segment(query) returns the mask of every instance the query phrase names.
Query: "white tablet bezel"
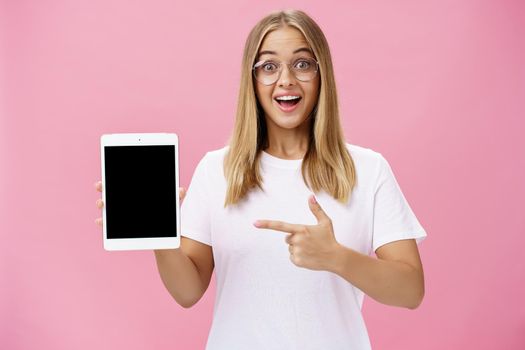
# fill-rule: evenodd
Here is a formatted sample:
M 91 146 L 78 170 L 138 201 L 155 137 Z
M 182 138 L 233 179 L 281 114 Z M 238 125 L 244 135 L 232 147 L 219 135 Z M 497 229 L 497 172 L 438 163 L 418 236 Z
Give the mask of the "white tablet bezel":
M 180 245 L 180 221 L 181 216 L 180 212 L 179 193 L 179 148 L 178 135 L 174 133 L 121 133 L 117 134 L 105 134 L 100 137 L 101 149 L 102 188 L 102 199 L 106 204 L 105 181 L 105 170 L 104 147 L 109 146 L 131 146 L 164 145 L 171 145 L 175 146 L 175 174 L 176 204 L 177 216 L 176 214 L 177 237 L 140 238 L 124 239 L 107 239 L 106 216 L 106 205 L 102 208 L 103 228 L 103 241 L 104 249 L 109 251 L 120 250 L 140 250 L 169 249 L 178 248 Z

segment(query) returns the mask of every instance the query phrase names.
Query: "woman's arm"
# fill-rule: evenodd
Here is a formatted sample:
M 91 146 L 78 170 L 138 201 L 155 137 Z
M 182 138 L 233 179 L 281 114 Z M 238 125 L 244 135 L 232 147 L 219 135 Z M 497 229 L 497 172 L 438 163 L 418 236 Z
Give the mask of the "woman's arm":
M 163 283 L 166 288 L 179 305 L 188 308 L 198 302 L 208 288 L 211 277 L 214 267 L 213 255 L 211 246 L 196 241 L 185 237 L 181 237 L 181 244 L 179 249 L 155 250 L 155 256 L 159 273 Z
M 318 221 L 318 225 L 310 225 L 294 224 L 273 220 L 258 220 L 253 224 L 258 228 L 275 230 L 288 233 L 285 242 L 289 244 L 290 258 L 295 265 L 314 270 L 326 270 L 337 274 L 374 299 L 385 304 L 416 309 L 424 297 L 424 282 L 423 271 L 415 239 L 400 240 L 383 245 L 376 250 L 377 259 L 368 256 L 346 247 L 336 241 L 331 220 L 312 195 L 308 201 L 310 209 Z
M 363 254 L 339 244 L 333 259 L 330 270 L 343 278 L 377 301 L 384 304 L 414 309 L 419 306 L 424 296 L 424 274 L 416 242 L 412 239 L 394 241 L 384 245 L 376 250 L 377 259 L 367 255 Z
M 180 247 L 176 249 L 170 249 L 154 250 L 156 260 L 159 273 L 163 283 L 168 291 L 178 304 L 186 308 L 193 306 L 202 296 L 208 288 L 211 277 L 214 267 L 214 260 L 211 246 L 185 237 L 181 237 Z M 182 203 L 186 193 L 185 188 L 179 188 L 179 198 Z M 95 187 L 98 192 L 102 192 L 102 181 L 95 182 Z M 96 203 L 98 208 L 102 209 L 104 205 L 102 199 L 98 199 Z M 94 221 L 100 226 L 102 226 L 102 218 L 98 218 Z

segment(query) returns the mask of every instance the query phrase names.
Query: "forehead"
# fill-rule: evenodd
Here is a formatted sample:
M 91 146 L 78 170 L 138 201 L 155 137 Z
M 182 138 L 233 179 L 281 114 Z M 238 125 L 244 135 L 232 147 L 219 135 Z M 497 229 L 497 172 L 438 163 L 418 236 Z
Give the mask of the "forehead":
M 308 48 L 309 46 L 306 40 L 301 32 L 297 29 L 292 27 L 286 26 L 287 27 L 280 28 L 270 32 L 265 37 L 259 48 L 259 53 L 263 51 L 274 51 L 278 55 L 284 55 L 292 52 L 299 48 L 304 47 Z

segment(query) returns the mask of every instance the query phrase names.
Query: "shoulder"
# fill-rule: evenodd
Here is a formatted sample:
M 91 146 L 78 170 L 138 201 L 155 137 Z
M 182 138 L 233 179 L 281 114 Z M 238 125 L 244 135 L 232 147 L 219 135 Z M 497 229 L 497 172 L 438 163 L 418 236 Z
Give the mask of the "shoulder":
M 204 156 L 202 160 L 203 161 L 212 166 L 216 166 L 220 164 L 222 167 L 222 163 L 227 152 L 229 148 L 229 145 L 224 146 L 224 147 L 208 151 Z
M 362 168 L 373 169 L 378 170 L 379 168 L 385 160 L 382 154 L 375 150 L 354 144 L 346 143 L 346 146 L 349 151 L 352 158 L 357 168 Z
M 389 165 L 387 161 L 381 153 L 373 149 L 357 145 L 346 143 L 347 149 L 348 149 L 353 160 L 357 175 L 360 182 L 368 187 L 375 189 L 382 181 L 386 174 L 388 174 Z
M 196 168 L 199 168 L 209 176 L 218 176 L 223 173 L 223 161 L 226 154 L 228 150 L 229 146 L 228 145 L 221 148 L 214 149 L 206 152 L 199 162 Z

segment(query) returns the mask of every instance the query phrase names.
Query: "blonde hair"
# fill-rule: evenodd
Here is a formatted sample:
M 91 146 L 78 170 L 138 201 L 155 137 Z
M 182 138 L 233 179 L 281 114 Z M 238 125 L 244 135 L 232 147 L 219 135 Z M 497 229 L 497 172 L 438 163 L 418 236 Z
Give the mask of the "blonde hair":
M 311 114 L 312 119 L 308 148 L 302 162 L 301 173 L 307 187 L 315 193 L 322 189 L 344 204 L 348 200 L 357 181 L 354 162 L 346 146 L 339 116 L 339 111 L 333 67 L 327 40 L 318 25 L 304 12 L 297 10 L 287 10 L 272 13 L 260 20 L 250 32 L 245 44 L 242 62 L 241 78 L 236 117 L 232 134 L 228 142 L 229 148 L 224 159 L 224 172 L 227 182 L 227 188 L 224 206 L 239 203 L 252 188 L 258 187 L 264 191 L 259 167 L 261 151 L 269 144 L 264 113 L 256 98 L 252 68 L 257 58 L 259 48 L 265 36 L 270 32 L 285 26 L 289 26 L 298 29 L 306 39 L 319 63 L 320 87 L 318 101 Z

